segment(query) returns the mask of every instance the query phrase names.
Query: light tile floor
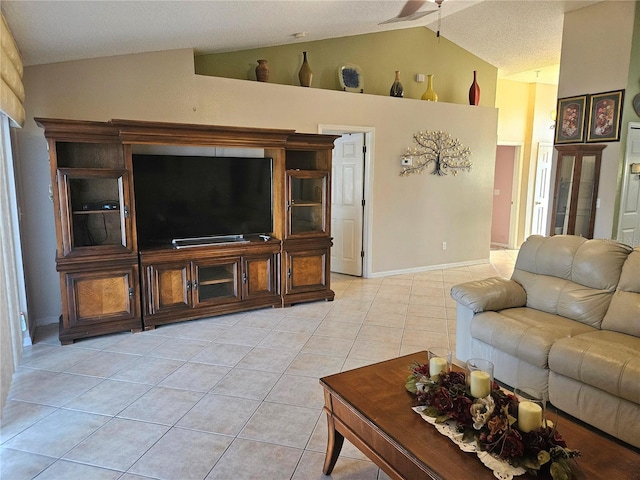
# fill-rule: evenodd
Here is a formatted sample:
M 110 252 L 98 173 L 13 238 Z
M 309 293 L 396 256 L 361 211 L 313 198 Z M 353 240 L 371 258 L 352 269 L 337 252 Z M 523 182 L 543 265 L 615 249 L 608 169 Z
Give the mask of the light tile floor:
M 22 363 L 16 372 L 2 416 L 0 435 L 0 478 L 10 480 L 32 479 L 135 480 L 323 479 L 322 468 L 327 436 L 320 377 L 435 346 L 455 347 L 455 306 L 448 293 L 453 284 L 493 276 L 511 276 L 517 251 L 493 250 L 490 264 L 371 279 L 334 275 L 331 282 L 337 298 L 332 302 L 315 302 L 282 309 L 267 309 L 169 325 L 138 334 L 126 333 L 97 337 L 61 347 L 57 339 L 57 325 L 39 327 L 34 345 L 25 349 Z M 346 442 L 331 479 L 372 480 L 389 478 L 354 447 Z

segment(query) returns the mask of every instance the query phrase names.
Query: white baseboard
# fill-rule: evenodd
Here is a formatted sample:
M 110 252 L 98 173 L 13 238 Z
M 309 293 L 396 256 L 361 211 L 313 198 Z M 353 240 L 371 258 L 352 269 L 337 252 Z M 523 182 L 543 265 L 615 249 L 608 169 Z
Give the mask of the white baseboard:
M 48 325 L 54 323 L 58 323 L 59 321 L 59 316 L 46 316 L 48 317 L 43 317 L 36 319 L 35 325 L 37 326 L 41 326 Z
M 482 260 L 478 260 L 445 264 L 425 266 L 423 267 L 415 267 L 407 269 L 378 272 L 371 273 L 370 278 L 376 278 L 390 276 L 394 275 L 411 274 L 444 269 L 485 264 L 491 263 L 489 259 L 484 259 Z

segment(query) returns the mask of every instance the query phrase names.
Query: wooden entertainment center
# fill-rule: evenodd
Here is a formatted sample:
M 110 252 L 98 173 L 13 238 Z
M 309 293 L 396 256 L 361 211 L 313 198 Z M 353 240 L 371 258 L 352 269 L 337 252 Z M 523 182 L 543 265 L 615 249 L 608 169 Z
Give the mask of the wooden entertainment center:
M 305 301 L 333 300 L 335 294 L 330 288 L 330 250 L 332 245 L 330 220 L 331 154 L 337 136 L 297 133 L 293 130 L 232 127 L 119 120 L 104 122 L 36 118 L 48 142 L 57 241 L 56 264 L 60 276 L 62 305 L 59 339 L 64 345 L 81 338 L 128 330 L 138 331 L 169 323 L 263 307 L 282 307 Z M 150 145 L 160 148 L 219 147 L 231 152 L 235 149 L 263 149 L 265 157 L 272 157 L 273 228 L 268 236 L 247 236 L 243 242 L 176 249 L 170 245 L 138 248 L 133 177 L 132 151 Z

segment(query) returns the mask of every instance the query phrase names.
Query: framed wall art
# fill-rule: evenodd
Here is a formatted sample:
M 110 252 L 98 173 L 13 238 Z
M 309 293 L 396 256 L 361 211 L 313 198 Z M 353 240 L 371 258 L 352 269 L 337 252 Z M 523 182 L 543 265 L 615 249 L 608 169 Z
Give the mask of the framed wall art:
M 587 95 L 571 97 L 558 99 L 556 119 L 555 138 L 554 144 L 581 143 L 585 141 L 585 116 L 587 101 Z
M 615 90 L 617 91 L 605 92 L 589 96 L 589 111 L 587 129 L 587 142 L 600 142 L 619 141 L 623 101 L 624 97 L 624 90 Z

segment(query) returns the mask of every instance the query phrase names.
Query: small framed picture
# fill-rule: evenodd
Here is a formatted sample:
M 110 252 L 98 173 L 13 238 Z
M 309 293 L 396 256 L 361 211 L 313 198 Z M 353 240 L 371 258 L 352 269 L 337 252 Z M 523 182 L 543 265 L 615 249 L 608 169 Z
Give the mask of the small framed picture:
M 587 130 L 587 142 L 602 142 L 619 141 L 620 137 L 620 131 L 624 94 L 625 90 L 618 90 L 591 95 L 589 99 L 589 110 Z
M 555 144 L 580 143 L 585 142 L 585 116 L 587 101 L 587 95 L 571 97 L 558 99 L 556 115 Z

